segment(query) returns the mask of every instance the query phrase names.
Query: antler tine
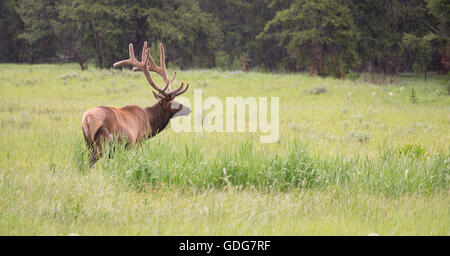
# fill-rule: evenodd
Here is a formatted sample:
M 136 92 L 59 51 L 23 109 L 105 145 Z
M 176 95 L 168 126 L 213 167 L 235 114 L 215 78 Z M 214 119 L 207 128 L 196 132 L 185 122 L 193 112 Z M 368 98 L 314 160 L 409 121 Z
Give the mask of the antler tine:
M 173 98 L 186 92 L 189 87 L 189 84 L 187 84 L 185 88 L 182 90 L 181 89 L 183 86 L 183 82 L 182 85 L 176 90 L 175 90 L 173 94 L 171 94 L 169 95 Z M 180 89 L 181 91 L 179 91 Z M 176 91 L 178 92 L 175 92 Z
M 144 65 L 145 63 L 145 67 L 146 66 L 148 59 L 149 54 L 150 56 L 149 51 L 149 49 L 147 47 L 147 41 L 144 41 L 144 42 L 141 55 L 141 63 L 142 61 Z
M 174 73 L 170 81 L 170 84 L 174 81 L 177 73 L 175 70 Z
M 167 94 L 172 95 L 173 95 L 180 91 L 182 88 L 183 90 L 184 83 L 182 82 L 180 87 L 175 90 L 171 91 Z
M 180 87 L 175 90 L 169 92 L 168 95 L 172 98 L 174 98 L 179 95 L 182 94 L 187 91 L 187 90 L 189 86 L 189 85 L 188 83 L 184 89 L 183 86 L 184 88 L 184 83 L 182 82 L 180 86 Z
M 136 59 L 134 51 L 134 47 L 133 44 L 130 43 L 129 46 L 129 59 L 130 61 L 138 63 L 138 61 Z
M 153 81 L 151 78 L 151 76 L 146 64 L 148 60 L 149 56 L 151 59 L 150 50 L 151 49 L 146 48 L 145 51 L 146 52 L 145 57 L 145 61 L 144 63 L 145 65 L 142 70 L 151 86 L 155 89 L 160 93 L 166 97 L 169 97 L 169 95 L 165 92 L 167 89 L 169 85 L 169 83 L 166 83 L 166 85 L 164 88 L 164 89 L 159 88 Z
M 169 80 L 165 63 L 165 54 L 164 47 L 162 43 L 160 43 L 160 66 L 157 65 L 151 55 L 149 57 L 150 66 L 148 68 L 149 71 L 152 71 L 158 73 L 163 79 L 165 83 L 169 82 L 169 88 L 168 86 L 169 93 L 171 90 L 171 84 L 175 79 L 176 75 L 176 71 L 174 74 L 170 80 Z
M 133 69 L 132 70 L 136 72 L 137 71 L 143 71 L 144 67 L 146 67 L 147 61 L 148 63 L 148 58 L 149 52 L 147 46 L 147 41 L 145 41 L 142 50 L 141 57 L 141 61 L 139 62 L 136 60 L 132 44 L 130 44 L 130 56 L 133 56 L 129 58 L 132 59 L 133 59 L 140 65 L 134 65 Z
M 134 66 L 133 70 L 139 70 L 146 66 L 148 53 L 147 50 L 147 42 L 144 42 L 144 44 L 142 52 L 142 57 L 140 62 L 136 59 L 134 51 L 134 48 L 132 43 L 129 44 L 129 59 L 124 60 L 114 63 L 113 66 L 116 67 L 120 66 L 124 64 L 128 64 Z
M 161 75 L 165 81 L 166 83 L 166 77 L 163 76 L 161 68 L 156 64 L 152 56 L 151 55 L 150 53 L 149 55 L 149 59 L 150 65 L 148 66 L 148 70 L 151 71 L 155 72 Z
M 166 79 L 168 80 L 168 77 L 165 64 L 165 57 L 164 48 L 162 43 L 160 43 L 160 62 L 161 70 L 164 72 L 165 78 Z M 169 90 L 171 90 L 170 86 L 169 84 Z
M 165 88 L 161 91 L 157 90 L 161 93 L 160 96 L 162 95 L 164 98 L 169 99 L 170 99 L 171 95 L 170 97 L 170 94 L 166 94 L 165 92 L 169 85 L 169 83 L 166 83 L 166 84 Z M 156 96 L 154 97 L 158 97 L 158 96 L 154 91 L 153 94 Z
M 162 91 L 166 92 L 167 89 L 170 85 L 169 81 L 168 83 L 167 81 L 166 85 Z M 166 93 L 165 95 L 170 95 Z
M 116 67 L 120 66 L 124 64 L 127 64 L 132 65 L 138 67 L 138 68 L 142 66 L 142 63 L 141 63 L 137 61 L 134 53 L 134 49 L 132 44 L 130 42 L 129 47 L 129 59 L 124 60 L 114 63 L 113 66 Z

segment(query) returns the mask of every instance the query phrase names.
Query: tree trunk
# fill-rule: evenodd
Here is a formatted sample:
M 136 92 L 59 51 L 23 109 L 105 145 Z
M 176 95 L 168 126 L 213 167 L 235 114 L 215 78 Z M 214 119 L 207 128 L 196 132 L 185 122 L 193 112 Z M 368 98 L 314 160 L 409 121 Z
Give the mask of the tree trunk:
M 320 44 L 316 44 L 315 49 L 315 73 L 318 75 L 320 75 L 322 70 L 322 55 L 321 48 Z
M 89 22 L 90 29 L 93 31 L 94 35 L 93 45 L 95 50 L 95 55 L 97 59 L 98 64 L 101 68 L 105 68 L 106 63 L 105 58 L 105 57 L 103 54 L 103 50 L 101 40 L 102 42 L 102 40 L 98 32 L 94 27 L 92 23 L 93 22 Z
M 136 20 L 136 35 L 135 33 L 136 39 L 136 45 L 143 45 L 144 41 L 148 40 L 147 39 L 146 36 L 147 38 L 146 32 L 149 25 L 148 26 L 147 17 L 149 16 L 146 16 L 142 17 L 137 17 Z M 138 56 L 142 53 L 137 52 Z

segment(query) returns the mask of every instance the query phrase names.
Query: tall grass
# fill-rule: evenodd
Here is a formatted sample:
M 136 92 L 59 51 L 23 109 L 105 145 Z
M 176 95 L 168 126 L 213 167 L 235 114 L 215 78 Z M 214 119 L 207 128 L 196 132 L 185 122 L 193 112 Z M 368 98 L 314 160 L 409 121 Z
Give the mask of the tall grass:
M 175 141 L 162 138 L 155 138 L 143 145 L 130 149 L 121 144 L 106 145 L 104 158 L 98 164 L 102 170 L 111 177 L 138 190 L 161 185 L 174 186 L 185 188 L 214 189 L 229 186 L 270 191 L 288 191 L 295 188 L 312 189 L 323 189 L 331 185 L 341 185 L 358 191 L 379 192 L 393 195 L 407 193 L 431 192 L 449 188 L 450 168 L 448 155 L 440 154 L 425 157 L 414 154 L 403 154 L 401 150 L 385 147 L 378 158 L 357 157 L 349 158 L 342 156 L 331 157 L 310 154 L 306 145 L 294 140 L 282 152 L 276 153 L 256 149 L 251 140 L 222 147 L 214 154 L 208 153 L 208 148 L 201 142 L 193 141 L 178 145 Z M 75 149 L 75 164 L 85 171 L 88 163 L 84 145 L 79 141 Z

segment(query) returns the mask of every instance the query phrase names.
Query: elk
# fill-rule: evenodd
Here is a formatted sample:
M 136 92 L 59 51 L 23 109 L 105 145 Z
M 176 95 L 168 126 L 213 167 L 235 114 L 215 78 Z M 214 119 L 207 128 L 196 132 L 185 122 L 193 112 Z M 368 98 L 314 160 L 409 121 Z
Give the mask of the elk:
M 163 43 L 160 44 L 160 66 L 157 65 L 150 54 L 150 50 L 147 46 L 147 42 L 144 42 L 142 53 L 141 61 L 137 60 L 134 53 L 133 45 L 129 43 L 129 59 L 124 60 L 114 63 L 113 67 L 118 67 L 126 64 L 133 66 L 133 71 L 142 71 L 148 82 L 158 93 L 152 92 L 157 101 L 152 107 L 142 108 L 136 105 L 128 105 L 120 108 L 100 106 L 90 109 L 83 114 L 82 119 L 82 129 L 85 141 L 90 151 L 90 165 L 92 168 L 102 155 L 102 144 L 106 142 L 112 142 L 115 137 L 120 142 L 125 142 L 127 146 L 133 146 L 137 143 L 150 138 L 162 131 L 173 117 L 189 115 L 191 111 L 188 107 L 174 101 L 174 98 L 186 92 L 189 86 L 182 82 L 179 88 L 172 90 L 171 85 L 177 75 L 175 71 L 173 77 L 169 79 L 166 71 L 164 50 Z M 166 86 L 162 89 L 153 82 L 150 71 L 157 73 L 162 77 Z

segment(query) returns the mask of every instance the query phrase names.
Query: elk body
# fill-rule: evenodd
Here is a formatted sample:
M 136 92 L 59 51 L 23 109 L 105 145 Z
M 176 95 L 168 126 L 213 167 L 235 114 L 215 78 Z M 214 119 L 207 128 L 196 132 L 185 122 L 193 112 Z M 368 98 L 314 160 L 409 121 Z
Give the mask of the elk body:
M 162 44 L 160 44 L 160 67 L 156 65 L 147 46 L 147 42 L 144 42 L 141 61 L 137 60 L 134 53 L 133 45 L 129 44 L 129 52 L 130 58 L 114 63 L 114 68 L 125 64 L 132 65 L 134 71 L 142 71 L 148 82 L 158 93 L 153 92 L 154 97 L 158 100 L 153 106 L 144 108 L 134 105 L 128 105 L 121 108 L 98 106 L 87 111 L 83 114 L 82 121 L 82 129 L 85 141 L 90 151 L 90 163 L 91 167 L 95 164 L 102 155 L 102 144 L 106 142 L 112 142 L 115 137 L 121 142 L 125 142 L 129 146 L 133 146 L 138 142 L 153 137 L 164 129 L 172 117 L 187 115 L 192 111 L 189 108 L 179 103 L 174 101 L 175 97 L 187 91 L 189 84 L 185 88 L 183 82 L 178 89 L 171 90 L 171 83 L 175 80 L 176 71 L 170 81 L 167 75 L 165 64 L 164 49 Z M 165 83 L 165 87 L 162 89 L 155 84 L 151 78 L 150 71 L 155 72 L 161 76 Z

